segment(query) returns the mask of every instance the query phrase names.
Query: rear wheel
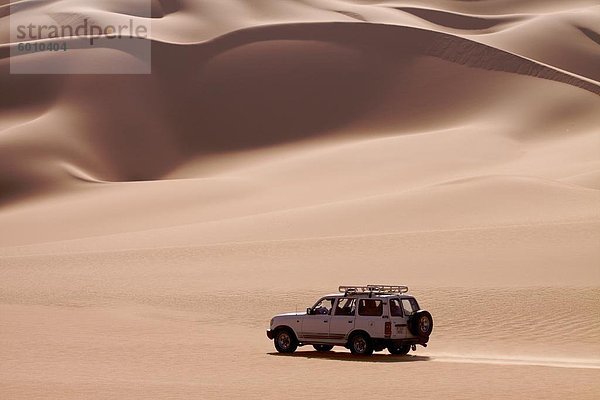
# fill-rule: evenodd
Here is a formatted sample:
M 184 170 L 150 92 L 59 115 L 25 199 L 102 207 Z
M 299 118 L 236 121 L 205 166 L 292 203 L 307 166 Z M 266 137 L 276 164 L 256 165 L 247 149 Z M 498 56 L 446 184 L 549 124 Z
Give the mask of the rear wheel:
M 388 350 L 391 354 L 398 355 L 407 355 L 410 350 L 410 345 L 399 345 L 393 344 L 389 346 L 388 345 Z
M 366 334 L 362 333 L 357 333 L 350 338 L 349 344 L 350 350 L 352 354 L 363 355 L 371 355 L 373 352 L 373 347 L 370 338 Z
M 274 344 L 277 351 L 281 353 L 293 353 L 297 348 L 298 342 L 293 334 L 287 329 L 281 329 L 276 332 L 274 338 Z
M 312 345 L 316 351 L 322 352 L 326 352 L 332 350 L 334 346 L 333 345 L 319 344 Z

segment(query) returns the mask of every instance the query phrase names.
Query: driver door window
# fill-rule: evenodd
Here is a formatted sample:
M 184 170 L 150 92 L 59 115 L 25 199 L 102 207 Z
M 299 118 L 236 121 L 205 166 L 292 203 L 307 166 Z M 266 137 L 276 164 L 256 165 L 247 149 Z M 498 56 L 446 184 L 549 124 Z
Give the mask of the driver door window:
M 313 314 L 318 315 L 330 315 L 333 307 L 334 299 L 332 298 L 324 298 L 313 307 Z

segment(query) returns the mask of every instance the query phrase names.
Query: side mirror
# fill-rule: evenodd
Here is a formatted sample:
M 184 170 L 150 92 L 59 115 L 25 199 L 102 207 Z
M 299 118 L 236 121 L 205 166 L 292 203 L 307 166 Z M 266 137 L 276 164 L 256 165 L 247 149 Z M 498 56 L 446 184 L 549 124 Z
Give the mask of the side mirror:
M 312 309 L 311 308 L 307 308 L 306 310 L 306 314 L 309 315 L 313 314 L 312 313 Z

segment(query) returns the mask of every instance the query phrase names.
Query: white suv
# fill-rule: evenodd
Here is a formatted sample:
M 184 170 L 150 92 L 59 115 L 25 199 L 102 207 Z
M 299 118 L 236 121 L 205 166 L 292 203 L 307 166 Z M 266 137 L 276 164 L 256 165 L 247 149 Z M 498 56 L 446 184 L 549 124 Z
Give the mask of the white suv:
M 420 308 L 415 298 L 407 294 L 408 286 L 382 285 L 368 285 L 366 286 L 339 286 L 339 293 L 325 296 L 318 300 L 313 307 L 307 308 L 306 313 L 287 313 L 277 315 L 271 319 L 267 337 L 274 340 L 275 349 L 282 353 L 293 353 L 298 346 L 311 345 L 318 351 L 329 351 L 335 346 L 345 346 L 354 354 L 370 355 L 374 351 L 381 351 L 387 348 L 391 354 L 405 355 L 418 344 L 426 347 L 433 328 L 433 320 L 430 313 Z

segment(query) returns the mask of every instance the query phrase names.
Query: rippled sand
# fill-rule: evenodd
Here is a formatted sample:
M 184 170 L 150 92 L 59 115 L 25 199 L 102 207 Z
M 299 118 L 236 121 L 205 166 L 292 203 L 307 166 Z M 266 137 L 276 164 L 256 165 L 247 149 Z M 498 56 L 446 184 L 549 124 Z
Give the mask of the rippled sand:
M 143 0 L 52 0 L 40 2 L 0 0 L 0 399 L 88 399 L 405 397 L 431 399 L 597 399 L 600 395 L 600 81 L 599 48 L 600 7 L 593 0 L 395 1 L 339 0 L 153 0 L 148 14 Z M 291 356 L 278 355 L 264 333 L 272 314 L 303 309 L 339 285 L 373 283 L 408 284 L 424 308 L 431 310 L 436 324 L 429 346 L 403 358 L 380 353 L 366 359 L 353 357 L 343 349 L 324 355 L 303 348 Z M 8 25 L 9 7 L 22 19 L 91 17 L 110 24 L 128 17 L 143 23 L 151 19 L 152 75 L 10 75 L 10 62 L 25 70 L 56 66 L 121 67 L 142 61 L 110 47 L 9 58 L 11 46 Z
M 86 284 L 62 290 L 62 298 L 51 293 L 28 299 L 15 295 L 2 299 L 2 390 L 6 397 L 41 398 L 184 397 L 220 398 L 227 396 L 254 398 L 285 396 L 291 398 L 331 396 L 341 393 L 360 395 L 385 395 L 392 391 L 428 398 L 443 396 L 474 399 L 483 396 L 495 398 L 594 398 L 600 388 L 597 379 L 600 368 L 599 348 L 598 289 L 518 288 L 492 289 L 442 288 L 416 288 L 414 292 L 435 317 L 434 335 L 428 348 L 404 357 L 379 353 L 368 359 L 353 356 L 343 349 L 325 355 L 302 347 L 292 356 L 278 355 L 263 333 L 271 314 L 284 310 L 300 309 L 310 304 L 323 292 L 297 289 L 296 293 L 250 289 L 232 292 L 197 284 L 205 289 L 189 293 L 166 289 L 170 284 L 156 282 L 152 290 L 144 291 L 140 282 L 150 280 L 153 272 L 124 285 L 122 291 L 114 291 L 113 280 L 124 280 L 122 275 L 98 271 L 87 275 Z M 60 275 L 72 279 L 77 272 L 61 270 Z M 196 273 L 197 283 L 202 281 L 202 273 Z

